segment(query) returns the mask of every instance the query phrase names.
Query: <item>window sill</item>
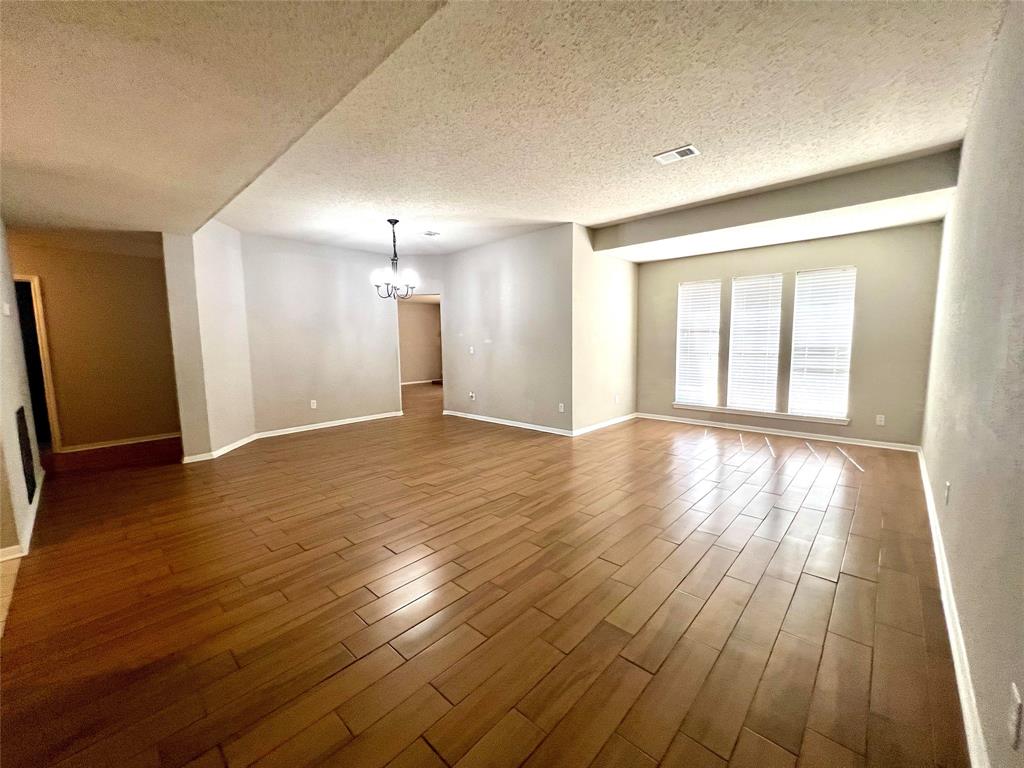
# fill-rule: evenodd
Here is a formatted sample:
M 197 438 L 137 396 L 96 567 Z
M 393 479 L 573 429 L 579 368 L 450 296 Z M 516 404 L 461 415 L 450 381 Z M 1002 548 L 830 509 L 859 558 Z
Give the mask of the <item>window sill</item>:
M 846 425 L 850 423 L 848 418 L 841 419 L 824 417 L 806 416 L 774 412 L 765 412 L 733 408 L 690 404 L 674 402 L 673 408 L 695 411 L 730 414 L 792 421 L 839 425 Z

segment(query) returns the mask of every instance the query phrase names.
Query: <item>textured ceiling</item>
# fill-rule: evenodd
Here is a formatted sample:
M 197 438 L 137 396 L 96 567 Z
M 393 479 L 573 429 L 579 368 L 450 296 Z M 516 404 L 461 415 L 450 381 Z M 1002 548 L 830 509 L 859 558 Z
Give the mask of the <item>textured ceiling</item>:
M 431 2 L 338 3 L 309 2 L 4 2 L 0 4 L 2 97 L 2 212 L 9 225 L 191 231 L 205 222 L 424 22 L 440 4 Z
M 391 248 L 386 216 L 400 216 L 399 252 L 445 252 L 557 221 L 599 224 L 949 144 L 961 139 L 1004 4 L 916 2 L 459 3 L 441 9 L 217 217 L 242 229 L 385 252 Z M 651 160 L 654 153 L 689 142 L 697 144 L 702 156 L 663 167 Z M 427 228 L 442 232 L 439 238 L 422 237 Z

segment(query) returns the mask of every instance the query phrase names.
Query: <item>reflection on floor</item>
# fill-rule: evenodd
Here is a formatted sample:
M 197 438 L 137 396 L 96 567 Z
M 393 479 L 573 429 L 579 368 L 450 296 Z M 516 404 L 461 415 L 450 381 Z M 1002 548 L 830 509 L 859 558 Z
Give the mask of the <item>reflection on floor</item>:
M 640 420 L 570 439 L 440 415 L 440 387 L 405 387 L 405 417 L 258 441 L 211 462 L 56 478 L 46 486 L 33 552 L 23 561 L 3 646 L 3 765 L 305 765 L 709 766 L 876 765 L 965 766 L 964 739 L 915 455 L 863 448 Z

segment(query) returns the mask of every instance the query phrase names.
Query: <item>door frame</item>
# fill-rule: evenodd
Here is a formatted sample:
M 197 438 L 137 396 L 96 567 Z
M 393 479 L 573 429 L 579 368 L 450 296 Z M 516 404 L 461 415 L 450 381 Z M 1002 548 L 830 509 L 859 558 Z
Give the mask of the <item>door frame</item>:
M 26 282 L 30 284 L 33 303 L 33 311 L 35 319 L 37 342 L 39 347 L 44 387 L 44 393 L 47 405 L 48 417 L 51 435 L 51 449 L 55 452 L 60 451 L 63 446 L 60 429 L 53 379 L 47 331 L 43 306 L 43 295 L 39 275 L 14 274 L 13 282 Z

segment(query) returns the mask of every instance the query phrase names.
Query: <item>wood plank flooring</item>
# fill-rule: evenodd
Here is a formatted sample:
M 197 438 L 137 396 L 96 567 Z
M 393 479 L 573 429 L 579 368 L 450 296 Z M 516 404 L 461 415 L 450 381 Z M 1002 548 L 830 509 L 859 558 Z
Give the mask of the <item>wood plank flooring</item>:
M 964 736 L 915 455 L 645 420 L 630 422 L 573 439 L 440 416 L 440 387 L 405 386 L 405 417 L 257 441 L 213 462 L 57 477 L 47 483 L 32 552 L 22 563 L 2 641 L 2 766 L 28 766 L 580 766 L 967 766 Z

